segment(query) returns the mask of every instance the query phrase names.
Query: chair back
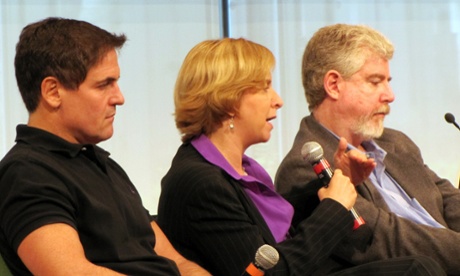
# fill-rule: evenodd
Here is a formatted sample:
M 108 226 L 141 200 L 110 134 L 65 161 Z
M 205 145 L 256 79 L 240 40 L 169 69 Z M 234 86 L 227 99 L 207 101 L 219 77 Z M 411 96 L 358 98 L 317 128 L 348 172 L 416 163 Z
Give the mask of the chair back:
M 13 276 L 13 275 L 10 271 L 3 259 L 1 255 L 0 256 L 0 275 L 3 276 Z

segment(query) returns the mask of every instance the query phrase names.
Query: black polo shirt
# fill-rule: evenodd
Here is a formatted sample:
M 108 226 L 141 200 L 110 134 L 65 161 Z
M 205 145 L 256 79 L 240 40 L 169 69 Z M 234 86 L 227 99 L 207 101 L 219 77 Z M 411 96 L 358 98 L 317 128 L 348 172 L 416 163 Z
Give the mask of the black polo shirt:
M 79 234 L 87 259 L 93 263 L 130 275 L 180 275 L 173 261 L 157 255 L 153 250 L 155 243 L 155 237 L 150 224 L 151 217 L 143 206 L 139 194 L 122 168 L 109 157 L 109 153 L 95 145 L 72 144 L 48 132 L 21 124 L 17 128 L 16 145 L 8 152 L 0 163 L 0 252 L 13 273 L 23 275 L 29 273 L 16 253 L 19 245 L 26 236 L 39 227 L 53 223 L 65 223 L 75 228 Z

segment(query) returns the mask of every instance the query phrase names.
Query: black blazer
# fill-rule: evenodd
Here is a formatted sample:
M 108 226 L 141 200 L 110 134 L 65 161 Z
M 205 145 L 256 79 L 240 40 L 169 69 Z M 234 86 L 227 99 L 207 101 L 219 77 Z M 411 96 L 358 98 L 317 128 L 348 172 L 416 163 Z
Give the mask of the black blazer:
M 162 190 L 159 203 L 158 216 L 158 223 L 177 250 L 187 258 L 198 263 L 214 275 L 240 275 L 254 258 L 256 250 L 264 244 L 270 244 L 278 250 L 280 257 L 278 264 L 265 274 L 270 275 L 309 275 L 315 273 L 323 274 L 342 266 L 341 261 L 330 258 L 332 252 L 342 240 L 351 233 L 353 222 L 352 216 L 341 204 L 329 199 L 323 200 L 310 217 L 299 224 L 292 238 L 277 244 L 262 216 L 239 183 L 220 168 L 207 162 L 195 149 L 191 144 L 185 143 L 179 149 L 166 176 L 162 180 Z

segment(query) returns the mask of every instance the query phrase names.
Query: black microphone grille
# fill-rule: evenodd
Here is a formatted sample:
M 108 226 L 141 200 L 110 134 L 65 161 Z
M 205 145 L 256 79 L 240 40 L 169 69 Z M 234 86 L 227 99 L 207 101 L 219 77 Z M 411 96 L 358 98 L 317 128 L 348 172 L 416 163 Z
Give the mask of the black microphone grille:
M 321 145 L 316 142 L 312 141 L 308 142 L 306 142 L 303 146 L 301 150 L 301 154 L 304 160 L 305 160 L 311 163 L 314 163 L 320 160 L 323 156 L 323 150 L 321 146 Z
M 455 118 L 454 115 L 453 115 L 450 113 L 446 113 L 445 116 L 445 120 L 449 123 L 453 124 L 456 128 L 460 130 L 460 126 L 455 122 Z
M 273 247 L 267 244 L 263 244 L 257 251 L 255 257 L 255 265 L 260 268 L 264 270 L 266 270 L 270 269 L 275 266 L 278 262 L 279 258 L 279 254 L 277 250 Z
M 444 117 L 445 117 L 445 120 L 449 123 L 453 123 L 455 122 L 455 118 L 453 114 L 449 113 L 446 113 Z

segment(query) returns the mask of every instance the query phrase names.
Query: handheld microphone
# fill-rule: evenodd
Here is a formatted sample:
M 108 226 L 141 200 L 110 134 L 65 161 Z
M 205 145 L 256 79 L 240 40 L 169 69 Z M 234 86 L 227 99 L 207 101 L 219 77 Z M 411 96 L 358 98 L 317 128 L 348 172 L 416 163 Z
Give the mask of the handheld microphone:
M 453 115 L 450 113 L 446 113 L 444 117 L 447 122 L 453 124 L 456 128 L 460 130 L 460 126 L 456 123 L 454 115 Z
M 323 150 L 321 146 L 317 142 L 311 141 L 313 142 L 307 142 L 302 146 L 301 152 L 303 159 L 307 161 L 312 165 L 314 170 L 318 177 L 322 182 L 324 187 L 327 187 L 333 175 L 330 165 L 327 160 L 323 156 Z M 353 230 L 357 229 L 362 225 L 366 223 L 353 207 L 350 210 L 354 218 L 354 223 Z
M 323 150 L 321 146 L 316 142 L 308 142 L 303 145 L 301 151 L 302 157 L 307 161 L 311 163 L 318 177 L 326 188 L 333 175 L 332 171 L 329 164 L 325 158 L 323 158 Z M 353 245 L 359 250 L 363 252 L 365 251 L 368 245 L 372 242 L 373 236 L 373 231 L 365 222 L 355 209 L 351 208 L 350 212 L 351 212 L 354 218 L 354 222 L 353 229 L 354 235 L 349 236 L 349 242 Z
M 273 247 L 267 244 L 264 244 L 256 251 L 254 263 L 250 263 L 241 276 L 248 276 L 246 275 L 255 276 L 263 276 L 266 270 L 270 269 L 275 266 L 278 262 L 279 258 L 279 254 L 277 250 Z

